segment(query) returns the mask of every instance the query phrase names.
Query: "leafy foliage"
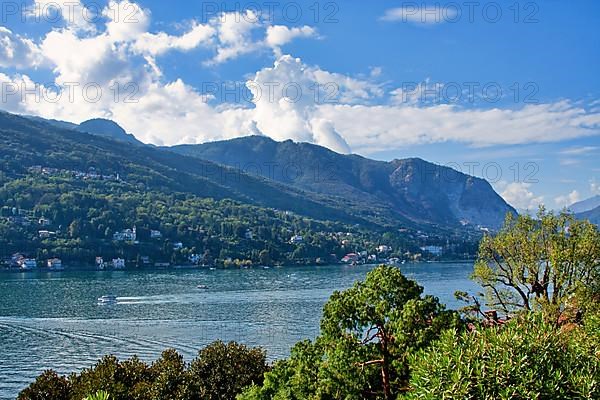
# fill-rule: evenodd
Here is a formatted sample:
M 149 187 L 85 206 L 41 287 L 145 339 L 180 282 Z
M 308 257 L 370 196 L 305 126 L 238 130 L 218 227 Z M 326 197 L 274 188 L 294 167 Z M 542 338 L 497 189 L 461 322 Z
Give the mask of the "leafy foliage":
M 107 392 L 103 391 L 99 391 L 94 394 L 88 396 L 83 400 L 110 400 L 110 396 Z
M 94 393 L 98 396 L 109 395 L 109 400 L 178 400 L 233 399 L 243 388 L 252 384 L 261 384 L 265 373 L 268 369 L 264 352 L 259 349 L 251 349 L 233 342 L 229 343 L 215 342 L 200 351 L 197 358 L 188 365 L 176 351 L 171 349 L 164 351 L 160 358 L 150 365 L 146 364 L 135 357 L 121 362 L 113 356 L 106 356 L 91 368 L 86 369 L 79 374 L 73 374 L 68 377 L 60 376 L 52 371 L 46 371 L 18 395 L 18 400 L 78 400 L 90 398 L 90 393 Z
M 71 382 L 66 377 L 60 376 L 54 371 L 50 370 L 47 370 L 37 377 L 34 382 L 20 393 L 18 398 L 21 400 L 45 400 L 49 399 L 58 400 L 70 400 L 71 388 Z
M 410 357 L 412 390 L 406 398 L 413 399 L 557 399 L 591 399 L 600 397 L 600 331 L 597 326 L 579 327 L 563 330 L 546 321 L 538 313 L 513 320 L 501 328 L 481 328 L 474 332 L 450 330 L 444 333 L 439 341 Z
M 227 344 L 218 341 L 200 351 L 199 357 L 190 364 L 188 374 L 194 392 L 198 394 L 201 399 L 212 400 L 221 400 L 232 399 L 245 388 L 253 384 L 262 384 L 265 370 L 265 352 L 259 349 L 248 349 L 244 346 L 233 342 Z
M 474 269 L 473 278 L 487 290 L 489 307 L 500 308 L 505 314 L 510 314 L 521 309 L 530 310 L 542 308 L 558 318 L 563 311 L 573 305 L 574 296 L 582 291 L 586 291 L 586 297 L 596 296 L 600 293 L 598 286 L 600 275 L 600 233 L 597 227 L 589 222 L 576 220 L 570 215 L 563 213 L 556 215 L 547 212 L 542 207 L 537 219 L 524 215 L 515 219 L 509 214 L 503 229 L 495 236 L 485 236 L 480 244 L 479 257 Z
M 290 360 L 277 364 L 272 372 L 266 373 L 264 389 L 254 388 L 247 393 L 247 399 L 287 398 L 394 398 L 404 390 L 408 379 L 407 357 L 410 352 L 425 346 L 437 337 L 443 329 L 456 325 L 457 315 L 445 310 L 435 297 L 421 296 L 424 289 L 402 275 L 396 267 L 381 266 L 369 272 L 364 282 L 359 282 L 345 292 L 335 292 L 325 306 L 321 327 L 321 334 L 314 343 L 302 342 L 294 348 Z

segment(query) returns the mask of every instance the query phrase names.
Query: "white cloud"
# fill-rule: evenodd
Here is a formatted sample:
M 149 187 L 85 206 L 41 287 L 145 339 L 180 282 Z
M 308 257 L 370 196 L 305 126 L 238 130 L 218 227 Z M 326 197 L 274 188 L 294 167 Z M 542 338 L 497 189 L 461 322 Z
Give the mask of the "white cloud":
M 317 31 L 313 28 L 309 26 L 295 27 L 290 28 L 282 25 L 276 25 L 274 26 L 269 26 L 267 29 L 265 41 L 267 45 L 274 49 L 277 55 L 281 55 L 280 47 L 292 41 L 297 38 L 308 38 L 317 36 Z
M 410 22 L 420 24 L 439 24 L 439 23 L 455 21 L 458 16 L 457 8 L 446 6 L 442 7 L 438 4 L 429 6 L 424 4 L 419 5 L 413 2 L 411 5 L 386 10 L 385 14 L 380 19 L 384 21 L 397 22 Z
M 127 0 L 117 1 L 111 0 L 101 14 L 109 20 L 106 26 L 106 33 L 113 42 L 127 42 L 133 40 L 144 33 L 148 28 L 150 24 L 150 11 L 143 8 L 136 3 Z
M 580 195 L 577 190 L 574 190 L 568 194 L 559 196 L 554 199 L 556 204 L 559 208 L 564 208 L 569 206 L 581 200 Z
M 88 8 L 79 0 L 35 0 L 29 10 L 29 15 L 33 17 L 38 21 L 54 21 L 56 15 L 60 16 L 65 23 L 67 28 L 76 32 L 86 32 L 91 33 L 96 31 L 94 23 L 97 20 L 98 16 L 94 14 L 94 10 Z
M 332 121 L 337 131 L 343 135 L 353 149 L 359 149 L 366 154 L 410 145 L 455 141 L 478 146 L 487 146 L 499 144 L 516 144 L 554 142 L 581 137 L 598 135 L 600 131 L 600 113 L 592 113 L 568 101 L 561 101 L 556 103 L 529 105 L 516 109 L 466 109 L 450 105 L 438 105 L 427 107 L 383 105 L 372 106 L 366 105 L 326 104 L 318 109 L 318 116 Z
M 560 151 L 560 154 L 567 155 L 582 155 L 591 153 L 595 152 L 600 149 L 599 148 L 595 146 L 576 146 Z
M 259 16 L 253 11 L 247 10 L 244 12 L 237 12 L 223 13 L 219 16 L 211 19 L 210 24 L 215 27 L 217 31 L 218 43 L 216 50 L 216 55 L 206 64 L 219 64 L 236 58 L 241 55 L 253 52 L 261 48 L 263 45 L 252 37 L 253 31 L 259 28 L 263 25 Z
M 290 27 L 279 25 L 270 25 L 270 21 L 263 20 L 260 15 L 251 10 L 227 12 L 211 19 L 208 24 L 216 30 L 216 55 L 204 64 L 211 65 L 220 64 L 250 53 L 259 52 L 269 48 L 273 50 L 278 59 L 282 54 L 281 47 L 298 38 L 318 38 L 316 29 L 310 26 Z M 263 36 L 255 32 L 260 31 Z
M 580 160 L 576 159 L 560 159 L 559 164 L 562 166 L 566 166 L 566 167 L 580 164 Z
M 331 147 L 340 152 L 350 152 L 346 141 L 330 120 L 318 117 L 318 110 L 322 103 L 329 101 L 354 101 L 358 99 L 368 99 L 379 94 L 379 87 L 368 82 L 355 79 L 339 74 L 331 73 L 318 68 L 305 65 L 300 59 L 286 55 L 278 59 L 272 68 L 265 68 L 257 72 L 254 78 L 246 84 L 254 96 L 255 108 L 253 114 L 258 129 L 265 134 L 279 140 L 291 139 L 311 142 Z
M 396 149 L 409 145 L 453 141 L 479 146 L 558 141 L 600 134 L 600 111 L 592 111 L 569 101 L 532 105 L 511 109 L 467 109 L 450 105 L 419 106 L 405 102 L 381 104 L 386 97 L 383 86 L 375 81 L 382 71 L 376 68 L 363 79 L 325 70 L 288 55 L 279 57 L 272 66 L 258 70 L 246 84 L 254 95 L 253 108 L 228 103 L 215 105 L 206 102 L 206 96 L 180 79 L 164 81 L 156 57 L 169 51 L 187 51 L 206 45 L 217 54 L 210 62 L 220 63 L 250 52 L 281 46 L 298 37 L 315 35 L 313 28 L 274 28 L 250 11 L 223 14 L 203 24 L 192 22 L 188 30 L 179 35 L 149 31 L 151 12 L 125 0 L 111 3 L 103 12 L 104 29 L 93 32 L 64 27 L 50 31 L 39 43 L 25 42 L 27 46 L 39 49 L 40 56 L 53 70 L 55 83 L 59 85 L 75 82 L 80 85 L 72 97 L 63 94 L 67 88 L 38 86 L 36 91 L 63 96 L 57 101 L 36 101 L 35 96 L 11 96 L 4 105 L 7 110 L 78 122 L 89 118 L 101 116 L 114 119 L 143 141 L 161 144 L 193 143 L 258 133 L 280 140 L 290 139 L 320 144 L 345 153 L 354 151 L 365 154 Z M 22 91 L 37 85 L 25 74 L 3 75 L 0 80 L 13 84 Z M 91 83 L 99 85 L 103 93 L 102 98 L 96 102 L 87 101 L 80 87 Z M 136 84 L 134 103 L 125 103 L 122 96 L 132 93 L 123 86 L 132 82 Z M 0 32 L 12 42 L 24 39 L 5 29 Z M 119 85 L 119 101 L 114 100 L 114 85 Z M 392 98 L 403 93 L 392 91 Z M 270 97 L 269 85 L 275 85 Z M 112 9 L 121 11 L 111 16 Z
M 14 67 L 18 68 L 37 67 L 43 62 L 43 56 L 38 46 L 30 40 L 12 32 L 12 31 L 4 27 L 0 26 L 0 67 Z
M 510 183 L 504 182 L 499 182 L 498 186 L 502 192 L 500 193 L 504 200 L 514 207 L 520 210 L 531 211 L 535 211 L 543 202 L 543 196 L 536 196 L 530 189 L 532 184 L 521 182 L 514 182 Z
M 133 46 L 134 50 L 140 53 L 150 55 L 154 57 L 165 53 L 172 50 L 189 51 L 194 49 L 202 45 L 210 45 L 216 32 L 214 28 L 205 24 L 194 23 L 191 29 L 187 32 L 180 36 L 174 36 L 161 32 L 156 34 L 148 32 L 142 33 Z
M 351 149 L 343 138 L 335 129 L 331 122 L 323 119 L 313 119 L 311 122 L 311 126 L 315 142 L 323 146 L 342 154 L 347 154 L 351 153 Z

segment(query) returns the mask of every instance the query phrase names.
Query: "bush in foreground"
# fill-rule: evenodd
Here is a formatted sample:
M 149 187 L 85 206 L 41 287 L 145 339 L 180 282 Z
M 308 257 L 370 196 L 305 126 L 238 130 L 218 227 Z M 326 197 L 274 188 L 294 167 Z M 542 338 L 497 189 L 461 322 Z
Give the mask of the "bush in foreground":
M 268 369 L 265 353 L 260 349 L 251 349 L 233 342 L 227 344 L 218 341 L 208 346 L 199 352 L 198 357 L 189 364 L 185 363 L 182 356 L 172 349 L 165 351 L 158 360 L 149 365 L 135 358 L 120 362 L 115 356 L 105 356 L 93 367 L 67 377 L 60 376 L 52 371 L 46 371 L 18 395 L 18 400 L 81 400 L 101 390 L 110 395 L 110 400 L 232 400 L 244 388 L 253 384 L 262 384 L 264 374 Z
M 541 314 L 529 314 L 513 320 L 501 327 L 479 329 L 474 332 L 458 332 L 451 330 L 444 333 L 439 341 L 411 357 L 411 392 L 407 397 L 411 399 L 555 399 L 600 399 L 600 332 L 597 319 L 591 317 L 583 327 L 573 325 L 560 328 L 542 318 Z

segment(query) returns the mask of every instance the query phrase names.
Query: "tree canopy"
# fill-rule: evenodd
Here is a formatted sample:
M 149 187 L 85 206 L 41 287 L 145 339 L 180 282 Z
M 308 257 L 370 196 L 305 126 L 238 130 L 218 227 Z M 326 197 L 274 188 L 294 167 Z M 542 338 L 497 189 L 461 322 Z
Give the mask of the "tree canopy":
M 487 235 L 481 240 L 478 257 L 472 278 L 486 289 L 487 305 L 510 315 L 522 309 L 529 310 L 544 309 L 558 317 L 576 301 L 577 294 L 585 292 L 585 296 L 579 296 L 580 303 L 600 293 L 598 285 L 600 274 L 600 234 L 596 226 L 587 221 L 581 221 L 564 212 L 557 215 L 546 212 L 542 207 L 536 218 L 525 215 L 521 215 L 516 218 L 508 214 L 504 227 L 496 236 Z
M 457 315 L 444 309 L 437 299 L 431 296 L 422 296 L 423 288 L 405 277 L 397 268 L 389 266 L 379 266 L 368 273 L 364 282 L 358 282 L 351 288 L 341 292 L 335 292 L 325 305 L 321 325 L 321 332 L 314 343 L 302 342 L 295 347 L 289 361 L 278 363 L 272 372 L 266 374 L 264 388 L 250 390 L 245 399 L 288 398 L 377 398 L 392 399 L 407 389 L 408 373 L 407 355 L 412 351 L 425 346 L 437 337 L 445 329 L 455 325 L 458 321 Z

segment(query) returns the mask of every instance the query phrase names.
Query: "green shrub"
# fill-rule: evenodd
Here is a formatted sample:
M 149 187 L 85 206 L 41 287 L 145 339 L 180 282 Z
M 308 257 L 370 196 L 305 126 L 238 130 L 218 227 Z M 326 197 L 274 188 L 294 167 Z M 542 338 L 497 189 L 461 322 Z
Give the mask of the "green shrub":
M 110 400 L 233 400 L 244 388 L 253 384 L 262 384 L 264 374 L 268 369 L 265 352 L 260 349 L 252 349 L 234 342 L 229 343 L 215 342 L 199 352 L 198 357 L 189 364 L 185 362 L 182 356 L 172 349 L 164 351 L 159 359 L 149 365 L 134 357 L 125 361 L 119 361 L 115 356 L 105 356 L 92 367 L 67 377 L 61 376 L 52 371 L 46 371 L 18 395 L 18 400 L 68 400 L 97 399 L 96 395 L 110 394 Z
M 71 385 L 67 378 L 59 375 L 54 371 L 50 370 L 47 370 L 37 377 L 35 381 L 27 388 L 22 391 L 18 396 L 18 400 L 46 400 L 50 399 L 55 400 L 69 400 L 71 397 Z
M 545 399 L 600 399 L 600 366 L 598 349 L 600 345 L 598 325 L 582 327 L 574 326 L 557 328 L 555 324 L 544 322 L 540 314 L 535 314 L 513 320 L 501 327 L 479 329 L 474 332 L 447 331 L 436 344 L 411 356 L 412 377 L 410 383 L 413 391 L 406 397 L 413 399 Z

